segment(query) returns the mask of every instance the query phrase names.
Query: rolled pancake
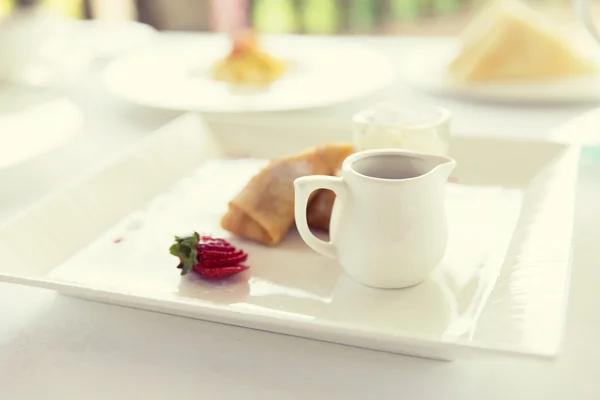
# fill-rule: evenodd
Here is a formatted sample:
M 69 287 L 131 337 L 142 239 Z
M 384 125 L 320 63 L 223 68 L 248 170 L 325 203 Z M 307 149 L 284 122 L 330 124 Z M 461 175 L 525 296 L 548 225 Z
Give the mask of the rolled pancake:
M 353 151 L 352 144 L 329 144 L 315 148 L 300 154 L 271 161 L 267 166 L 251 179 L 241 192 L 228 203 L 229 209 L 221 220 L 221 227 L 237 235 L 268 245 L 276 245 L 284 238 L 294 222 L 294 180 L 300 177 L 311 175 L 331 175 L 338 170 L 343 160 Z M 309 201 L 315 197 L 316 191 Z
M 334 200 L 336 196 L 331 190 L 319 190 L 311 203 L 307 211 L 307 219 L 308 225 L 312 228 L 324 231 L 329 231 L 330 221 Z
M 315 148 L 316 155 L 325 162 L 330 170 L 328 175 L 336 175 L 341 169 L 342 164 L 345 159 L 354 152 L 354 146 L 350 143 L 332 143 L 321 146 Z
M 336 197 L 334 193 L 330 190 L 319 190 L 310 204 L 307 211 L 307 223 L 312 228 L 324 231 L 329 231 L 330 222 L 333 205 Z M 327 158 L 329 166 L 331 167 L 334 172 L 330 175 L 340 175 L 343 161 L 351 154 L 352 154 L 354 149 L 349 144 L 345 147 L 336 149 L 340 153 L 330 152 Z

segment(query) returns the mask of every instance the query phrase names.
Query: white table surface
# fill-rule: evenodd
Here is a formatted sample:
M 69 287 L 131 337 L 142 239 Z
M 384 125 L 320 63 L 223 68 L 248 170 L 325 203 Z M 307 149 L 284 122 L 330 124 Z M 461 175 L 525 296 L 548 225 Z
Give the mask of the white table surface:
M 577 212 L 572 285 L 564 349 L 557 359 L 549 362 L 525 359 L 487 359 L 445 363 L 370 351 L 79 300 L 38 289 L 0 284 L 0 399 L 209 399 L 294 399 L 364 399 L 368 398 L 397 399 L 600 399 L 600 312 L 600 299 L 597 288 L 600 278 L 600 247 L 597 243 L 600 233 L 600 151 L 593 163 L 587 155 L 582 169 Z M 101 86 L 96 68 L 72 79 L 62 90 L 82 107 L 86 120 L 83 132 L 64 147 L 25 163 L 0 171 L 0 224 L 4 224 L 17 213 L 23 212 L 46 194 L 100 166 L 147 134 L 182 113 L 135 106 L 111 97 Z M 544 107 L 484 104 L 431 97 L 413 90 L 399 79 L 392 88 L 367 99 L 324 109 L 278 114 L 278 117 L 292 116 L 346 119 L 356 110 L 381 98 L 445 106 L 455 113 L 455 131 L 545 138 L 551 130 L 593 107 L 586 105 Z M 395 63 L 401 63 L 405 53 L 427 45 L 430 39 L 370 38 L 345 38 L 362 42 L 389 52 Z M 195 35 L 169 34 L 159 40 L 190 40 Z M 594 118 L 600 127 L 599 111 Z

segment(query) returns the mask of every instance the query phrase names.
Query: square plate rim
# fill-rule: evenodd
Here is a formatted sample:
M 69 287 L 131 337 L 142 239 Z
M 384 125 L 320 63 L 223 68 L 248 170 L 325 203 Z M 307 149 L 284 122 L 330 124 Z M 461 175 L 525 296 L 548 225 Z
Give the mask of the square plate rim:
M 467 350 L 472 353 L 503 355 L 519 355 L 531 357 L 552 358 L 555 354 L 533 353 L 511 346 L 507 348 L 500 346 L 490 347 L 455 341 L 445 341 L 419 336 L 410 336 L 402 333 L 388 336 L 389 338 L 381 338 L 381 332 L 376 332 L 380 340 L 392 340 L 401 338 L 405 341 L 428 346 L 444 346 L 449 347 L 451 351 Z M 65 194 L 71 188 L 91 179 L 100 172 L 135 154 L 143 147 L 154 140 L 158 131 L 141 139 L 139 145 L 117 155 L 111 160 L 77 180 L 60 188 L 41 199 L 34 206 L 20 214 L 15 215 L 12 219 L 0 228 L 0 234 L 8 227 L 18 222 L 20 217 L 28 215 L 32 210 L 45 206 L 51 199 Z M 0 282 L 12 283 L 54 290 L 59 292 L 97 301 L 102 301 L 78 292 L 85 291 L 95 292 L 95 289 L 81 285 L 70 284 L 65 282 L 33 277 L 21 276 L 13 274 L 7 274 L 0 271 Z M 479 136 L 471 134 L 452 136 L 472 139 L 535 144 L 545 145 L 550 143 L 558 145 L 566 151 L 572 151 L 577 153 L 577 167 L 579 163 L 579 151 L 580 147 L 575 144 L 549 140 L 508 138 Z M 204 126 L 204 121 L 195 114 L 189 113 L 175 119 L 158 130 L 164 132 L 174 124 L 189 124 L 190 119 L 194 125 Z M 143 305 L 126 305 L 126 300 L 133 298 L 148 300 L 148 298 L 124 293 L 115 292 L 114 295 L 125 296 L 122 302 L 106 301 L 108 303 L 152 311 L 163 312 Z M 261 328 L 233 322 L 224 322 L 197 315 L 194 318 L 203 320 L 284 334 L 288 333 Z M 338 334 L 347 334 L 353 330 L 348 328 L 330 327 L 332 329 L 339 329 Z M 567 282 L 563 299 L 565 313 L 569 287 Z M 571 277 L 571 256 L 567 266 L 568 277 Z M 178 302 L 160 301 L 164 304 L 183 304 Z M 319 340 L 308 335 L 293 335 Z M 112 293 L 111 291 L 102 289 L 100 293 Z M 307 327 L 305 322 L 300 322 L 301 326 Z M 576 175 L 574 185 L 578 184 Z M 172 312 L 166 312 L 170 314 L 182 315 Z M 243 321 L 245 318 L 239 318 L 238 322 Z M 286 319 L 288 325 L 292 322 Z M 318 326 L 324 326 L 321 321 Z M 252 313 L 238 313 L 248 315 Z M 376 340 L 375 336 L 369 337 Z M 206 307 L 199 307 L 206 310 Z M 330 341 L 336 343 L 340 342 Z

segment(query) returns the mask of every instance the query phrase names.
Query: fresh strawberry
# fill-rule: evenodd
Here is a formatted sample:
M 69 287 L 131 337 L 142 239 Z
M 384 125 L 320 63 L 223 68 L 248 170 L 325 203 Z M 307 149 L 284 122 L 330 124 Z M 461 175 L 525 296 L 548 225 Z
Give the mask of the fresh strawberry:
M 241 249 L 237 249 L 228 242 L 223 239 L 205 235 L 201 236 L 195 232 L 192 236 L 186 237 L 175 237 L 175 242 L 170 249 L 170 253 L 179 258 L 180 262 L 177 268 L 181 269 L 181 275 L 185 275 L 193 270 L 208 279 L 220 279 L 228 277 L 248 269 L 249 267 L 242 264 L 248 259 L 248 254 Z
M 213 268 L 206 268 L 202 267 L 200 268 L 196 268 L 195 271 L 199 273 L 206 278 L 211 280 L 216 279 L 222 279 L 236 274 L 245 271 L 250 267 L 243 265 L 235 265 L 237 266 L 232 266 Z

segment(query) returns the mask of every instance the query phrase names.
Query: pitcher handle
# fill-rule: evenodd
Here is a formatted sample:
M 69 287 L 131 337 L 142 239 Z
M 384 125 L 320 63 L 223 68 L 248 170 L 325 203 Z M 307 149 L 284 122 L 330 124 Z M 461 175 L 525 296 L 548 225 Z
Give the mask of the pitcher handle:
M 580 18 L 588 31 L 594 38 L 600 44 L 600 33 L 597 28 L 592 19 L 589 6 L 589 2 L 586 0 L 574 0 L 574 5 Z
M 294 181 L 295 193 L 295 222 L 300 235 L 308 246 L 318 253 L 330 258 L 337 259 L 337 251 L 334 244 L 331 241 L 327 242 L 316 237 L 310 230 L 306 216 L 308 203 L 311 193 L 320 189 L 328 189 L 334 192 L 338 201 L 343 201 L 346 191 L 346 184 L 342 178 L 329 176 L 308 176 L 299 178 Z

